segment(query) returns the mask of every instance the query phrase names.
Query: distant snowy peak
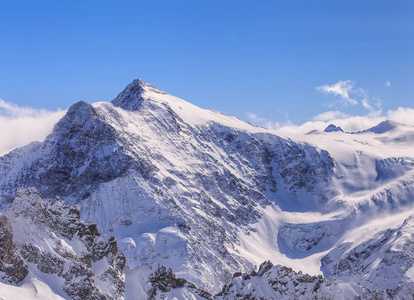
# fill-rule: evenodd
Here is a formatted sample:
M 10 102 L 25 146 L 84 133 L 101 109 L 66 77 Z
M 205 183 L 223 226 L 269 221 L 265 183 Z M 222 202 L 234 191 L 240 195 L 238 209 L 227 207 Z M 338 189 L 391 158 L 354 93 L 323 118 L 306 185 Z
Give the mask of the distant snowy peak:
M 344 130 L 339 126 L 337 126 L 333 124 L 330 124 L 322 131 L 327 133 L 334 132 L 340 132 L 356 134 L 371 132 L 375 133 L 376 134 L 382 134 L 393 130 L 397 128 L 410 128 L 407 125 L 393 121 L 389 120 L 385 120 L 377 125 L 368 129 L 362 131 L 354 132 L 344 132 Z M 319 134 L 322 132 L 318 130 L 312 130 L 305 134 L 308 135 L 315 134 Z
M 343 132 L 342 128 L 333 124 L 331 124 L 323 131 L 326 132 Z
M 388 120 L 385 120 L 379 124 L 365 131 L 368 132 L 372 132 L 377 134 L 381 134 L 389 131 L 401 126 L 406 126 L 403 124 Z
M 305 135 L 315 135 L 322 134 L 324 132 L 328 133 L 333 132 L 344 132 L 341 127 L 337 126 L 333 124 L 329 124 L 325 129 L 326 130 L 321 131 L 317 129 L 312 130 L 306 133 Z
M 126 87 L 112 102 L 113 105 L 124 109 L 130 111 L 135 111 L 140 109 L 144 101 L 148 99 L 147 94 L 153 92 L 160 94 L 167 94 L 155 86 L 147 83 L 146 83 L 140 79 L 136 79 Z

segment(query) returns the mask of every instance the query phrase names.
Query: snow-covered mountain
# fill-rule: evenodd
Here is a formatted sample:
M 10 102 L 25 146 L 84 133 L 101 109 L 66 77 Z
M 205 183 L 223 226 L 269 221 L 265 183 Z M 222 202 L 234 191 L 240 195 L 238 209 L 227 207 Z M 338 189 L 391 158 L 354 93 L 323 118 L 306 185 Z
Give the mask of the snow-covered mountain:
M 414 194 L 414 128 L 398 124 L 352 134 L 337 130 L 328 130 L 315 135 L 287 134 L 254 126 L 239 119 L 209 110 L 201 109 L 140 80 L 135 80 L 110 103 L 94 103 L 78 102 L 71 107 L 44 142 L 37 142 L 15 150 L 0 158 L 0 194 L 3 210 L 13 211 L 13 198 L 19 189 L 33 187 L 48 200 L 58 196 L 68 205 L 78 205 L 81 219 L 94 224 L 103 236 L 114 236 L 120 251 L 125 257 L 126 265 L 118 277 L 126 286 L 113 294 L 97 275 L 93 275 L 101 292 L 120 298 L 133 299 L 144 294 L 148 297 L 209 298 L 218 293 L 230 295 L 223 287 L 231 283 L 234 273 L 250 273 L 265 261 L 314 275 L 334 276 L 341 280 L 348 287 L 337 290 L 350 295 L 363 295 L 363 289 L 397 288 L 402 284 L 411 284 L 413 261 L 401 251 L 410 247 L 410 224 Z M 372 278 L 393 269 L 392 276 L 384 277 L 386 285 L 381 286 Z M 65 297 L 56 286 L 48 286 L 53 293 Z M 24 263 L 29 264 L 29 276 L 38 276 L 30 270 L 30 261 L 22 257 Z M 357 256 L 374 248 L 378 250 L 373 254 Z M 73 238 L 65 237 L 70 249 Z M 35 235 L 36 230 L 18 237 Z M 15 238 L 15 244 L 25 244 Z

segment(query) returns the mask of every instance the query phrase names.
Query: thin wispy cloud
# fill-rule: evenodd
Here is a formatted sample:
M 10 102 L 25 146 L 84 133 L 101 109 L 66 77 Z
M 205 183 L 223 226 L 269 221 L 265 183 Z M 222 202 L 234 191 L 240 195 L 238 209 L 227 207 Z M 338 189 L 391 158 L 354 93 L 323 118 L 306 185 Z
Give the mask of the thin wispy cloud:
M 347 81 L 340 81 L 334 84 L 330 85 L 325 85 L 317 87 L 316 86 L 316 90 L 323 92 L 323 93 L 332 94 L 336 97 L 340 98 L 337 102 L 345 106 L 349 104 L 352 105 L 357 105 L 358 103 L 357 99 L 351 98 L 351 94 L 358 94 L 362 92 L 363 94 L 363 90 L 359 89 L 354 89 L 355 83 L 356 82 L 349 80 L 345 80 Z
M 288 116 L 286 112 L 285 114 L 285 121 L 283 122 L 269 120 L 269 119 L 261 117 L 254 113 L 250 112 L 245 112 L 246 119 L 253 124 L 266 128 L 276 130 L 282 127 L 287 126 L 292 126 L 293 124 L 288 118 Z
M 381 99 L 369 99 L 368 93 L 365 89 L 359 88 L 355 88 L 355 82 L 351 80 L 344 81 L 340 81 L 332 85 L 323 85 L 315 89 L 324 93 L 332 94 L 336 97 L 341 98 L 330 104 L 324 106 L 332 107 L 336 104 L 342 104 L 342 108 L 346 107 L 349 103 L 353 106 L 360 104 L 368 113 L 369 117 L 376 117 L 381 116 L 382 112 L 381 103 Z M 331 117 L 333 111 L 331 111 L 326 113 L 316 116 L 317 120 L 322 120 L 321 117 L 326 119 Z M 336 114 L 340 115 L 336 110 Z M 340 120 L 344 117 L 339 117 Z M 386 84 L 389 84 L 388 80 Z M 374 104 L 370 103 L 374 102 Z
M 23 107 L 0 99 L 0 128 L 3 128 L 0 131 L 0 155 L 6 154 L 13 149 L 27 144 L 33 141 L 42 141 L 52 130 L 55 123 L 64 115 L 65 111 L 63 110 L 50 111 L 45 109 L 36 109 L 26 106 Z
M 368 99 L 363 99 L 361 102 L 364 108 L 369 111 L 368 116 L 375 117 L 381 116 L 382 112 L 381 105 L 381 101 L 379 100 L 376 101 L 375 106 L 371 106 Z
M 264 123 L 268 121 L 266 118 L 260 117 L 257 115 L 253 113 L 249 112 L 245 112 L 245 117 L 246 115 L 247 120 L 255 124 L 257 124 Z
M 311 119 L 314 121 L 328 121 L 336 119 L 340 119 L 349 118 L 350 116 L 350 115 L 340 111 L 329 111 L 319 114 Z
M 386 81 L 385 85 L 388 87 L 392 86 L 391 85 L 390 81 Z

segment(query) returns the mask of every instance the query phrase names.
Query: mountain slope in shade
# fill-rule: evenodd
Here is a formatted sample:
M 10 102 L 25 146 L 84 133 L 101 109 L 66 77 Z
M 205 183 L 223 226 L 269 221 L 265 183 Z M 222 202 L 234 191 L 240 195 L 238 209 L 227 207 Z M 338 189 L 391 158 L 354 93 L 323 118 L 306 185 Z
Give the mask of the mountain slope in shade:
M 236 118 L 199 108 L 136 79 L 110 103 L 75 103 L 58 123 L 45 141 L 17 149 L 0 158 L 0 187 L 1 205 L 6 208 L 19 187 L 36 187 L 47 199 L 59 196 L 70 205 L 79 205 L 81 218 L 95 223 L 102 234 L 115 236 L 126 258 L 126 295 L 130 295 L 131 282 L 140 282 L 140 271 L 152 264 L 164 266 L 180 277 L 213 295 L 230 282 L 235 272 L 250 272 L 266 260 L 314 275 L 331 273 L 328 267 L 321 267 L 321 261 L 329 253 L 337 251 L 345 240 L 357 244 L 366 242 L 366 237 L 353 238 L 352 232 L 366 225 L 365 235 L 370 236 L 396 226 L 400 220 L 396 217 L 402 210 L 409 218 L 414 197 L 413 149 L 414 131 L 411 127 L 398 128 L 380 133 L 369 132 L 352 134 L 337 131 L 315 135 L 286 134 L 254 126 Z M 387 227 L 367 226 L 385 214 L 390 217 Z M 359 282 L 358 276 L 348 276 L 342 280 Z M 407 282 L 402 272 L 396 284 Z M 364 272 L 369 272 L 376 267 L 369 263 Z M 344 257 L 335 256 L 334 264 Z

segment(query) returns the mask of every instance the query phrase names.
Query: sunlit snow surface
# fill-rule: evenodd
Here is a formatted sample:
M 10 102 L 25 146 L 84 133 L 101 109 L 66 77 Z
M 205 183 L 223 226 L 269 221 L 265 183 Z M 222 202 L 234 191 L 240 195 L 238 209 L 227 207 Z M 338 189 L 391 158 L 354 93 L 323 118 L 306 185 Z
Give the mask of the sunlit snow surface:
M 35 179 L 48 171 L 47 158 L 52 159 L 58 144 L 74 148 L 76 164 L 73 171 L 79 178 L 90 171 L 94 162 L 110 161 L 104 172 L 120 174 L 109 180 L 101 179 L 83 184 L 71 182 L 61 196 L 70 203 L 80 205 L 83 220 L 96 223 L 103 234 L 116 236 L 120 248 L 127 258 L 125 298 L 130 299 L 145 290 L 145 282 L 138 286 L 132 283 L 141 281 L 145 263 L 158 263 L 170 268 L 179 276 L 212 293 L 218 293 L 235 271 L 250 272 L 266 260 L 314 275 L 320 274 L 337 276 L 344 280 L 380 288 L 380 284 L 390 288 L 414 279 L 413 262 L 401 269 L 397 253 L 405 251 L 412 241 L 410 221 L 403 225 L 414 212 L 412 208 L 414 197 L 414 128 L 399 124 L 383 124 L 368 131 L 357 133 L 314 131 L 308 134 L 289 134 L 257 127 L 236 118 L 200 108 L 141 82 L 134 82 L 111 103 L 78 104 L 79 121 L 63 118 L 44 144 L 34 144 L 8 154 L 0 162 L 3 174 L 0 184 L 11 192 L 17 179 L 32 171 L 31 180 L 22 181 L 22 185 L 33 185 L 44 193 L 55 191 L 53 185 L 42 189 L 41 185 L 49 183 Z M 388 239 L 368 261 L 365 270 L 367 276 L 359 276 L 360 270 L 353 266 L 354 274 L 333 271 L 341 260 L 344 265 L 355 247 L 367 247 L 381 239 L 385 231 L 391 228 L 398 237 Z M 400 271 L 381 277 L 381 283 L 373 280 L 384 272 L 380 261 L 390 248 L 397 254 L 389 258 Z M 85 140 L 95 138 L 84 133 L 92 130 L 102 136 L 92 152 Z M 75 128 L 75 134 L 61 142 L 61 130 Z M 115 159 L 127 159 L 126 167 L 112 163 Z

